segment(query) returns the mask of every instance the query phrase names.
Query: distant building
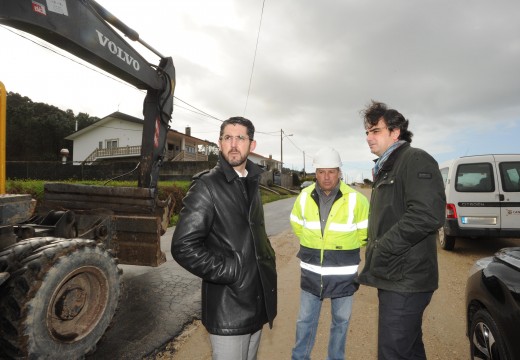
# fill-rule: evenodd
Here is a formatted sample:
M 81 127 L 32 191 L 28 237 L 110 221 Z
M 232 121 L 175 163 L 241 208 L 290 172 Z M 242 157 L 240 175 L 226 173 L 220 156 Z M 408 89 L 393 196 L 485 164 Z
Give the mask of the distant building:
M 73 159 L 74 164 L 85 163 L 90 163 L 101 160 L 139 157 L 141 152 L 141 145 L 144 120 L 119 112 L 115 112 L 70 135 L 65 139 L 73 141 Z M 210 142 L 196 138 L 191 136 L 191 129 L 187 127 L 184 134 L 174 130 L 169 130 L 167 136 L 167 145 L 165 161 L 208 161 Z
M 271 154 L 268 158 L 253 152 L 251 152 L 248 157 L 251 161 L 263 168 L 264 170 L 268 171 L 273 170 L 277 170 L 279 171 L 281 167 L 281 163 L 277 160 L 273 159 Z

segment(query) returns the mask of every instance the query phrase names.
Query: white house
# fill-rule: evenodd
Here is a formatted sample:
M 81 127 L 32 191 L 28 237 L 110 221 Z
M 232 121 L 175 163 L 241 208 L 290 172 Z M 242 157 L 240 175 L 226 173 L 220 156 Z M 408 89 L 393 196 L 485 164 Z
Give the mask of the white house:
M 280 162 L 276 160 L 273 159 L 271 154 L 268 158 L 253 152 L 251 152 L 248 157 L 251 161 L 268 171 L 271 170 L 280 170 Z
M 97 160 L 108 159 L 136 157 L 140 156 L 143 126 L 144 120 L 119 112 L 115 112 L 65 138 L 73 141 L 73 157 L 72 161 L 76 164 L 93 162 Z M 192 137 L 190 128 L 188 127 L 185 134 L 172 130 L 168 131 L 167 138 L 166 161 L 207 161 L 210 142 Z

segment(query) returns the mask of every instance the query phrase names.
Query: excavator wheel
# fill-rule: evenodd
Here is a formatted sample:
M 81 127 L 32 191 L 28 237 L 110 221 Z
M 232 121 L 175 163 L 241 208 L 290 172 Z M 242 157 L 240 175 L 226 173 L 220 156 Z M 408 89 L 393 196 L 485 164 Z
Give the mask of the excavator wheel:
M 92 240 L 51 238 L 25 240 L 0 253 L 0 266 L 13 265 L 10 269 L 10 277 L 2 286 L 0 297 L 0 358 L 28 358 L 77 359 L 94 350 L 97 343 L 109 326 L 116 311 L 121 293 L 120 271 L 114 258 L 103 247 Z

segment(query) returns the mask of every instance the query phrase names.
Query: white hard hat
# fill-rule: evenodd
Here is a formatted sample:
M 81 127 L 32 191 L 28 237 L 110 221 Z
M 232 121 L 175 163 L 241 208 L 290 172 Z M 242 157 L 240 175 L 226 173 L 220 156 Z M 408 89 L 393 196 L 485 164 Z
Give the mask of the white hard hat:
M 330 147 L 324 147 L 318 151 L 315 155 L 313 159 L 313 166 L 316 168 L 339 168 L 342 164 L 339 153 L 334 149 Z

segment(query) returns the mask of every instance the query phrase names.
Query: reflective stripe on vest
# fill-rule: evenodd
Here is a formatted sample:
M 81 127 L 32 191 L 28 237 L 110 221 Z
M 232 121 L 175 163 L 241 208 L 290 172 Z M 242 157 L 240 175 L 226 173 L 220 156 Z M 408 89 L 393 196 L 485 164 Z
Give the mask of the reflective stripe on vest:
M 323 251 L 334 250 L 352 250 L 364 245 L 368 223 L 368 205 L 358 192 L 349 191 L 348 186 L 341 184 L 340 189 L 342 196 L 334 201 L 327 219 L 326 227 L 322 235 L 322 225 L 319 210 L 319 206 L 312 197 L 314 187 L 305 189 L 300 194 L 291 212 L 290 218 L 291 224 L 300 241 L 302 246 L 312 249 L 321 249 L 321 259 L 323 256 Z
M 347 223 L 339 223 L 331 222 L 328 229 L 331 231 L 344 232 L 352 232 L 363 228 L 367 228 L 368 220 L 365 220 L 358 223 L 353 223 L 354 217 L 354 210 L 356 206 L 357 198 L 356 193 L 348 193 L 349 201 L 348 218 Z M 321 230 L 321 226 L 320 221 L 309 221 L 304 218 L 300 220 L 295 216 L 291 214 L 291 219 L 302 226 L 307 229 L 314 230 Z M 300 202 L 301 214 L 305 214 L 305 208 L 310 194 L 305 192 L 300 198 Z
M 349 193 L 349 205 L 348 220 L 346 224 L 332 223 L 329 226 L 329 230 L 343 232 L 349 232 L 368 227 L 368 220 L 365 220 L 358 223 L 353 223 L 354 215 L 354 211 L 356 204 L 357 198 L 355 193 Z
M 290 218 L 290 220 L 300 225 L 305 228 L 313 230 L 321 230 L 321 228 L 320 221 L 309 221 L 305 219 L 305 216 L 301 219 L 291 213 Z M 301 214 L 305 215 L 305 207 L 309 197 L 310 197 L 310 194 L 306 192 L 302 192 L 300 198 L 300 202 Z
M 316 265 L 309 264 L 302 261 L 300 263 L 301 268 L 319 274 L 323 276 L 330 275 L 351 275 L 356 274 L 358 269 L 358 265 L 343 266 L 337 267 L 324 267 Z

